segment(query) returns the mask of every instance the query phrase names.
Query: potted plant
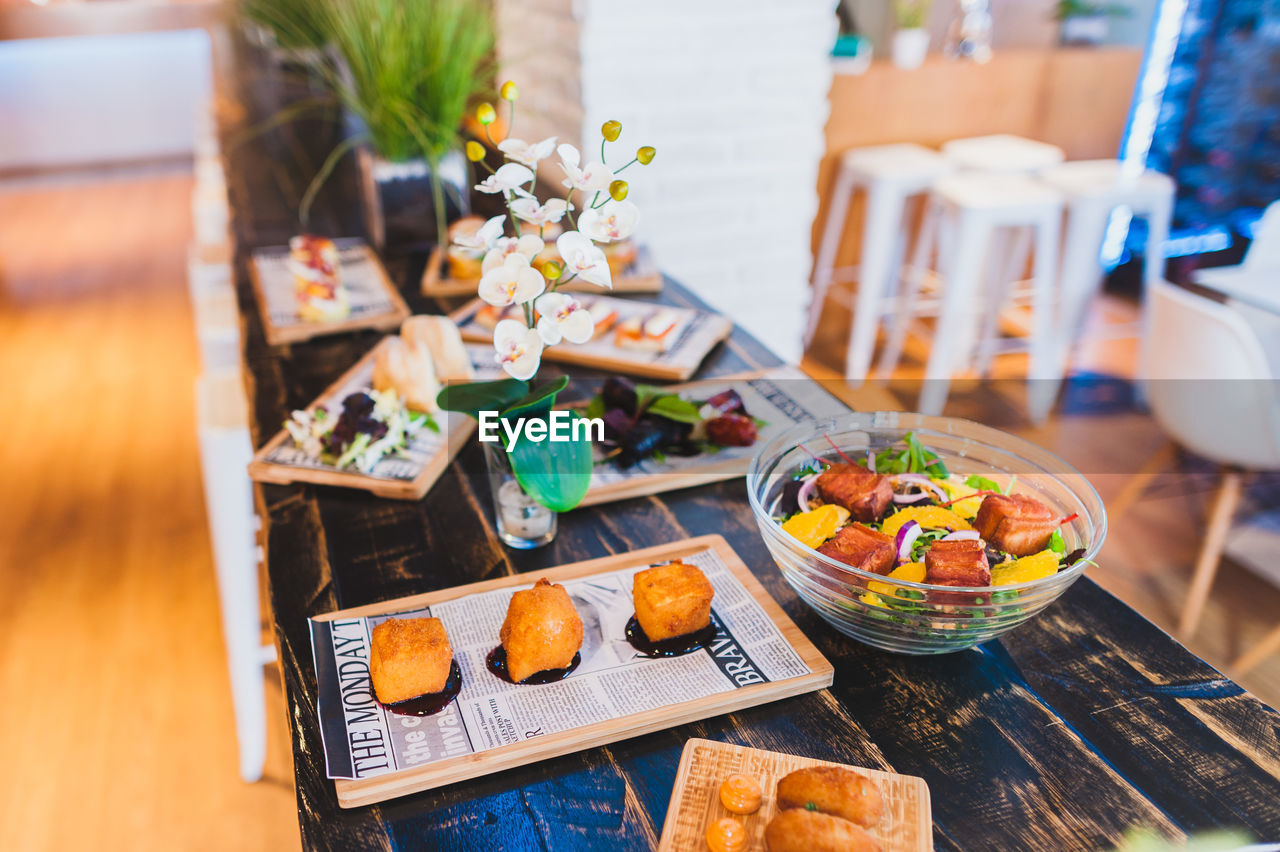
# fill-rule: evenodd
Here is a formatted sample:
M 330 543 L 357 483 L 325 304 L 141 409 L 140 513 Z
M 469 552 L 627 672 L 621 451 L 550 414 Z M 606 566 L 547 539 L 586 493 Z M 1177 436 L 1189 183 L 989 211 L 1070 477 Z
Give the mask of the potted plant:
M 497 440 L 482 440 L 492 488 L 499 537 L 512 548 L 532 548 L 548 543 L 556 534 L 556 513 L 575 507 L 585 496 L 594 462 L 588 431 L 569 426 L 566 441 L 511 439 L 532 422 L 541 422 L 544 435 L 549 431 L 556 397 L 569 383 L 567 376 L 541 384 L 536 379 L 545 346 L 586 343 L 594 335 L 594 322 L 582 303 L 560 288 L 577 278 L 608 288 L 612 286 L 610 269 L 601 245 L 630 236 L 638 220 L 638 209 L 627 199 L 628 183 L 618 176 L 634 164 L 648 165 L 656 155 L 653 147 L 639 147 L 629 161 L 617 168 L 607 165 L 607 149 L 621 135 L 621 123 L 608 120 L 601 127 L 600 157 L 584 164 L 581 152 L 571 144 L 556 144 L 556 137 L 528 142 L 511 136 L 517 88 L 507 81 L 499 93 L 510 104 L 506 138 L 496 141 L 490 134 L 498 115 L 491 103 L 480 104 L 475 115 L 489 144 L 501 151 L 506 161 L 495 170 L 485 164 L 486 148 L 477 141 L 467 142 L 466 158 L 490 173 L 474 189 L 501 197 L 508 211 L 487 221 L 477 232 L 458 239 L 459 246 L 483 253 L 482 274 L 477 286 L 478 296 L 489 305 L 516 315 L 497 322 L 494 331 L 494 358 L 510 378 L 445 386 L 437 398 L 441 409 L 466 413 L 484 424 L 497 415 Z M 563 190 L 563 195 L 538 199 L 538 171 L 553 176 L 543 184 Z M 543 240 L 548 225 L 561 225 L 564 231 L 550 245 Z M 575 421 L 579 416 L 571 412 L 561 415 Z
M 1097 46 L 1105 40 L 1108 34 L 1109 19 L 1119 17 L 1127 17 L 1131 10 L 1123 4 L 1092 2 L 1088 0 L 1059 0 L 1055 7 L 1055 17 L 1060 23 L 1060 38 L 1063 45 Z
M 894 66 L 908 70 L 917 68 L 924 63 L 929 44 L 929 32 L 924 28 L 933 0 L 894 0 L 893 9 L 897 28 L 893 37 L 891 55 Z
M 467 169 L 462 154 L 461 125 L 469 105 L 486 87 L 485 64 L 489 61 L 494 35 L 487 5 L 466 0 L 310 0 L 339 61 L 325 66 L 336 97 L 353 120 L 353 132 L 331 152 L 308 189 L 299 214 L 303 221 L 316 192 L 344 154 L 356 148 L 365 197 L 365 212 L 370 237 L 378 247 L 414 248 L 446 242 L 450 205 L 457 215 L 467 210 Z
M 328 40 L 320 10 L 322 6 L 314 0 L 241 0 L 240 11 L 252 39 L 275 53 L 281 61 L 314 64 L 320 61 Z

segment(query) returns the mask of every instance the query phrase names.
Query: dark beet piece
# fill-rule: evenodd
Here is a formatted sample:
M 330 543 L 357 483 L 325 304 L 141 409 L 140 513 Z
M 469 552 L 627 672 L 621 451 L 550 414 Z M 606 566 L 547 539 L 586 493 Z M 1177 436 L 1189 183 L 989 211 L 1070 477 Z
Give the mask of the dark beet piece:
M 714 395 L 706 401 L 706 405 L 713 407 L 720 415 L 731 414 L 745 414 L 745 405 L 736 390 L 731 388 Z
M 621 443 L 622 451 L 618 458 L 619 467 L 628 468 L 641 460 L 650 456 L 664 445 L 667 433 L 660 425 L 650 420 L 640 420 L 622 438 Z
M 350 415 L 357 417 L 368 414 L 374 409 L 375 403 L 371 396 L 363 392 L 356 392 L 346 397 L 343 402 L 343 416 Z
M 632 429 L 634 423 L 630 415 L 620 408 L 611 408 L 605 412 L 602 418 L 604 422 L 606 438 L 618 442 Z
M 634 417 L 636 413 L 638 401 L 638 396 L 635 385 L 628 379 L 622 377 L 610 376 L 604 381 L 601 391 L 601 396 L 606 410 L 615 408 L 620 409 L 628 415 Z

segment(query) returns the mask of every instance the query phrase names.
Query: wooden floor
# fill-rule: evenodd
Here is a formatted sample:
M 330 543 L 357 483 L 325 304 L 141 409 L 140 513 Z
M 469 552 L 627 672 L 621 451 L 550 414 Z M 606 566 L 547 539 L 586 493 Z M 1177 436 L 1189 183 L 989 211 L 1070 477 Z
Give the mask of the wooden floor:
M 99 181 L 0 185 L 0 385 L 5 403 L 0 421 L 0 623 L 0 753 L 6 757 L 0 796 L 0 850 L 290 849 L 300 845 L 278 675 L 268 676 L 272 728 L 267 780 L 253 786 L 240 782 L 214 575 L 205 523 L 195 434 L 193 391 L 197 362 L 185 277 L 185 247 L 191 232 L 189 173 L 122 175 Z
M 299 845 L 284 713 L 275 676 L 268 674 L 271 728 L 267 780 L 252 786 L 240 782 L 215 587 L 200 487 L 192 393 L 197 364 L 184 278 L 191 181 L 185 172 L 0 187 L 0 369 L 5 407 L 0 426 L 0 567 L 1 577 L 0 752 L 8 758 L 0 795 L 0 849 L 289 849 Z M 1195 460 L 1156 482 L 1151 494 L 1113 529 L 1093 576 L 1162 626 L 1171 626 L 1187 585 L 1211 477 Z M 1092 477 L 1107 499 L 1163 438 L 1148 416 L 1110 399 L 1114 386 L 1080 386 L 1071 412 L 1039 430 L 1028 429 L 1022 409 L 1019 356 L 1005 356 L 996 371 L 1010 381 L 956 388 L 950 410 L 1026 434 L 1062 452 Z M 1226 562 L 1193 648 L 1220 666 L 1280 618 L 1280 591 Z M 921 349 L 917 343 L 894 384 L 865 386 L 849 396 L 860 408 L 909 407 Z M 1133 342 L 1116 341 L 1087 348 L 1078 366 L 1122 377 L 1133 370 Z M 829 377 L 843 357 L 839 309 L 833 308 L 807 367 Z M 1280 705 L 1280 657 L 1274 657 L 1243 681 L 1264 700 Z M 1133 306 L 1112 300 L 1109 320 L 1132 318 Z

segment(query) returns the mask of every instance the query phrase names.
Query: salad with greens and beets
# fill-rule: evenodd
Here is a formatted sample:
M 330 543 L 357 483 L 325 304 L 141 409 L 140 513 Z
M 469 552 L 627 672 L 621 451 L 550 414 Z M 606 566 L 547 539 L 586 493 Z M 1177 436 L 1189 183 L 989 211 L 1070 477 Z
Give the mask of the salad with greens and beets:
M 394 390 L 366 390 L 353 393 L 344 398 L 340 411 L 322 404 L 307 410 L 296 410 L 284 425 L 296 446 L 311 457 L 340 469 L 370 473 L 380 460 L 388 456 L 401 455 L 407 448 L 412 437 L 424 428 L 439 432 L 439 426 L 429 414 L 410 410 Z

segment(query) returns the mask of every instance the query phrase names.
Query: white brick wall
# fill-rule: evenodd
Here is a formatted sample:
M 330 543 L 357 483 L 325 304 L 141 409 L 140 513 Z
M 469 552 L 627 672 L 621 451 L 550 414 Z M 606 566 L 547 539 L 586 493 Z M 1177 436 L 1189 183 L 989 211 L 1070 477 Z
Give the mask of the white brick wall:
M 817 209 L 816 174 L 823 151 L 831 75 L 829 51 L 835 35 L 834 0 L 647 0 L 643 5 L 605 0 L 498 0 L 499 53 L 504 78 L 516 79 L 522 92 L 519 134 L 523 139 L 556 135 L 594 150 L 601 122 L 614 117 L 624 123 L 621 141 L 609 148 L 624 153 L 647 143 L 659 149 L 652 167 L 627 169 L 632 198 L 642 208 L 641 238 L 652 246 L 663 269 L 739 322 L 787 360 L 799 360 L 810 265 L 810 227 Z

